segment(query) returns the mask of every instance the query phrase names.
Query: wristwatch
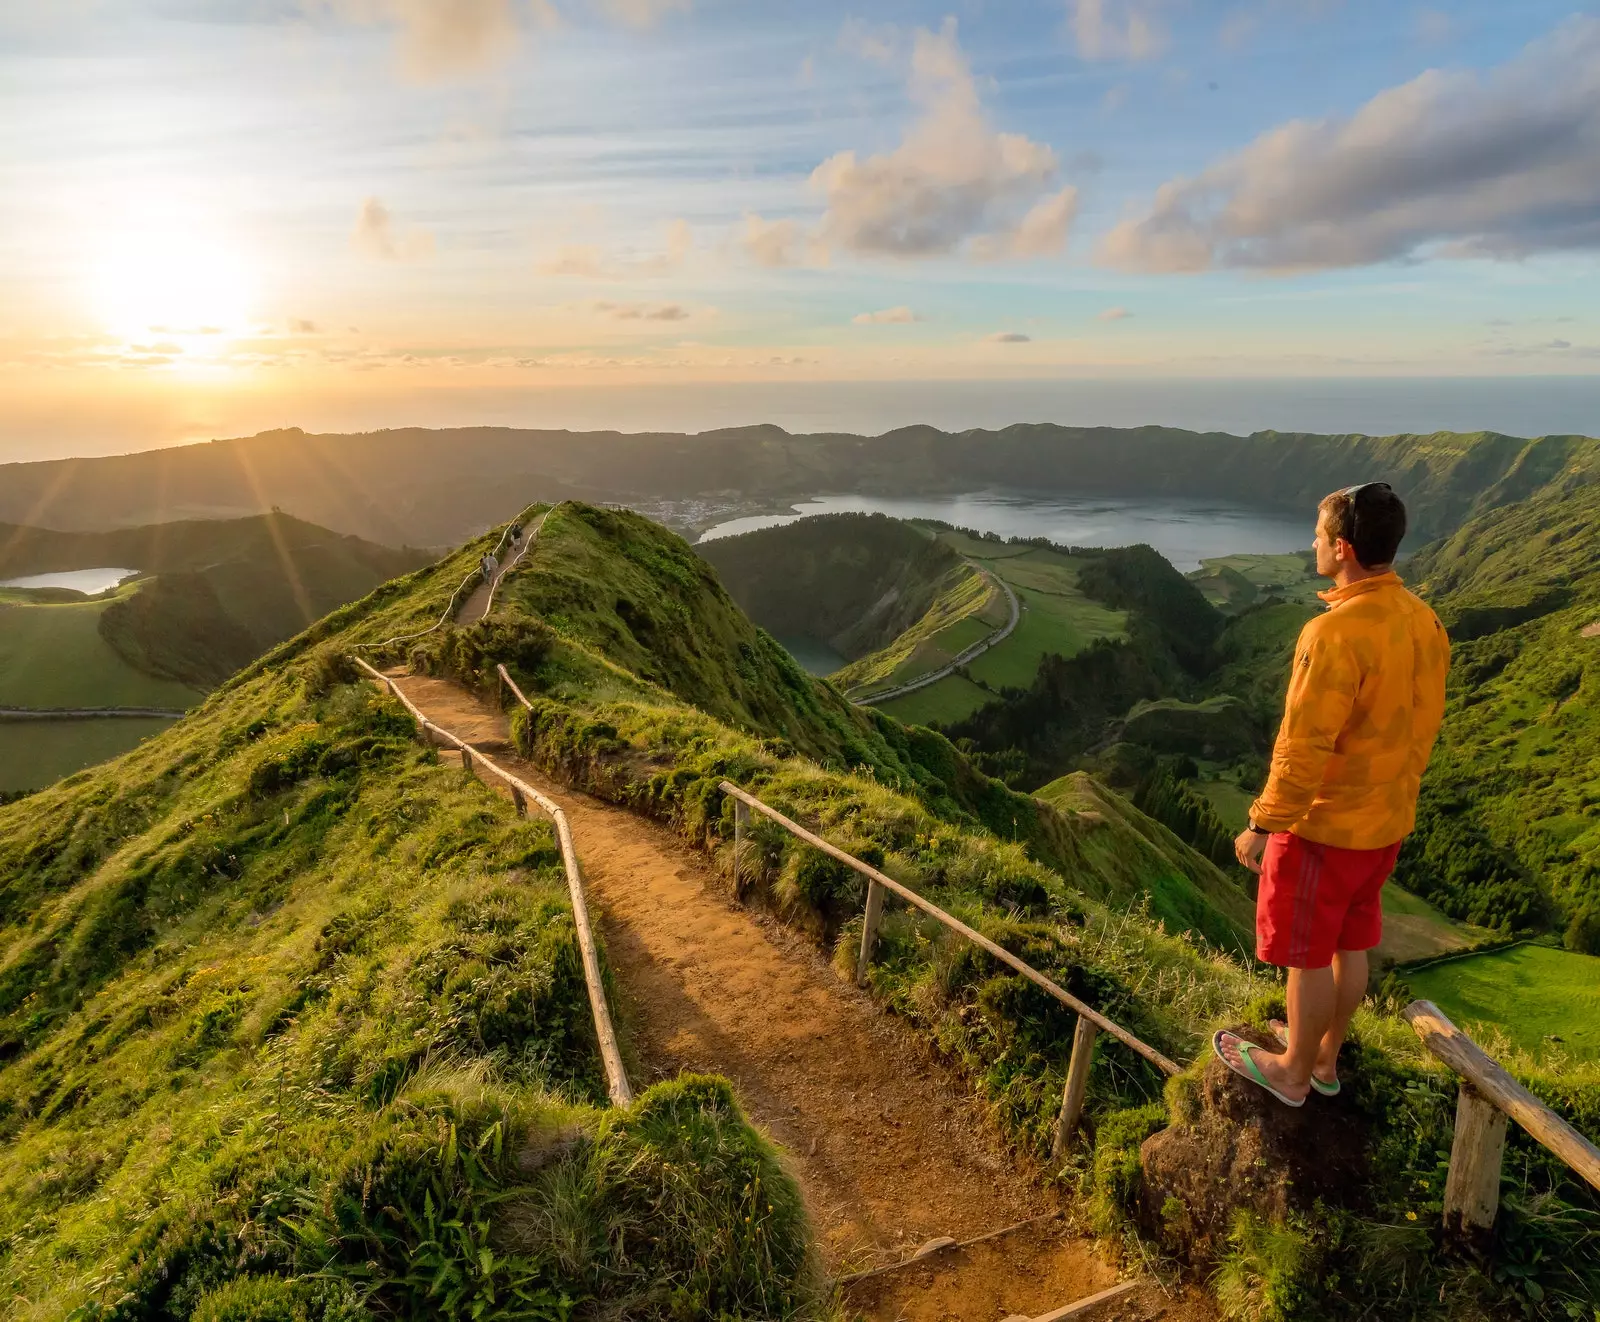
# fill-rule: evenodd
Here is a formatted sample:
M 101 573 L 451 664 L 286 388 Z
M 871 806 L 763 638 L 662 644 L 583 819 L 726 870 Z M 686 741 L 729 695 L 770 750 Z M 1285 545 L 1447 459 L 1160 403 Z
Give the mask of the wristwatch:
M 1260 827 L 1251 820 L 1247 822 L 1248 830 L 1252 833 L 1262 835 L 1269 835 L 1273 833 L 1270 830 Z

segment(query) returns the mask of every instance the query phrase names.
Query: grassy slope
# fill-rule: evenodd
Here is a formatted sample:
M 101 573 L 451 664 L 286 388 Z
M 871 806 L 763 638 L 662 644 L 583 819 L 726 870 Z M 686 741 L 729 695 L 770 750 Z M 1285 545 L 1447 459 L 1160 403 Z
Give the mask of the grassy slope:
M 358 623 L 380 637 L 439 610 L 477 546 L 340 614 L 213 695 L 199 712 L 127 756 L 0 811 L 0 1124 L 11 1159 L 0 1172 L 0 1268 L 14 1317 L 265 1318 L 466 1317 L 514 1304 L 520 1317 L 563 1318 L 574 1299 L 635 1316 L 790 1313 L 806 1299 L 806 1237 L 796 1191 L 718 1080 L 686 1080 L 652 1089 L 625 1117 L 595 1109 L 602 1088 L 567 897 L 548 825 L 518 820 L 505 802 L 419 747 L 407 716 L 366 686 L 341 683 L 342 628 Z
M 1408 973 L 1406 980 L 1416 994 L 1435 1001 L 1455 1022 L 1486 1040 L 1499 1030 L 1516 1046 L 1532 1054 L 1573 1061 L 1600 1061 L 1600 958 L 1534 945 L 1523 945 L 1455 960 Z
M 1314 556 L 1309 551 L 1281 554 L 1237 554 L 1203 560 L 1200 568 L 1187 575 L 1215 606 L 1231 613 L 1266 599 L 1276 599 L 1316 607 L 1316 593 L 1328 584 L 1316 576 Z
M 1102 897 L 1123 908 L 1147 898 L 1150 914 L 1176 931 L 1192 930 L 1208 936 L 1215 919 L 1195 901 L 1200 895 L 1247 933 L 1254 928 L 1254 903 L 1234 882 L 1165 827 L 1139 812 L 1126 800 L 1079 771 L 1036 790 L 1034 796 L 1059 809 L 1076 815 L 1086 825 L 1085 848 L 1102 877 L 1116 878 L 1115 888 Z
M 1449 704 L 1441 740 L 1424 783 L 1419 828 L 1402 858 L 1401 873 L 1407 883 L 1455 915 L 1482 924 L 1570 931 L 1579 947 L 1600 951 L 1600 930 L 1585 939 L 1580 930 L 1585 913 L 1600 925 L 1600 644 L 1581 633 L 1600 613 L 1600 488 L 1589 487 L 1560 500 L 1533 502 L 1489 515 L 1446 543 L 1420 554 L 1412 567 L 1426 596 L 1456 629 Z M 1530 610 L 1536 618 L 1507 624 Z
M 982 575 L 967 572 L 934 600 L 924 614 L 885 646 L 855 660 L 831 676 L 836 686 L 858 698 L 890 686 L 907 683 L 949 664 L 958 654 L 1003 627 L 1009 617 L 1009 606 L 1002 591 Z
M 713 565 L 733 598 L 750 617 L 777 636 L 816 638 L 848 660 L 833 678 L 845 692 L 864 692 L 913 679 L 943 665 L 1004 622 L 1009 613 L 1002 594 L 923 529 L 880 515 L 845 514 L 814 518 L 700 545 L 696 551 Z
M 81 720 L 17 721 L 0 720 L 0 791 L 35 789 L 123 753 L 166 728 L 173 722 L 163 718 L 82 719 Z
M 100 615 L 112 604 L 106 600 L 68 604 L 0 604 L 0 705 L 35 707 L 92 706 L 153 706 L 186 709 L 200 696 L 194 687 L 144 674 L 132 667 L 108 645 L 99 632 Z M 122 589 L 117 597 L 132 596 L 137 586 Z
M 463 1313 L 420 1298 L 438 1263 L 480 1298 L 485 1260 L 458 1234 L 436 1250 L 386 1208 L 446 1207 L 466 1227 L 492 1219 L 498 1287 L 518 1275 L 527 1288 L 656 1293 L 634 1313 L 780 1313 L 799 1276 L 795 1208 L 767 1214 L 762 1261 L 752 1263 L 740 1192 L 767 1159 L 714 1085 L 666 1088 L 617 1124 L 550 1098 L 549 1082 L 576 1096 L 593 1085 L 593 1057 L 560 1049 L 564 982 L 539 961 L 571 959 L 546 833 L 517 821 L 476 783 L 435 767 L 392 722 L 395 714 L 304 650 L 320 640 L 383 639 L 430 621 L 481 546 L 341 610 L 225 687 L 199 714 L 134 755 L 0 813 L 13 911 L 48 919 L 8 928 L 9 1028 L 19 1042 L 0 1074 L 7 1123 L 28 1157 L 0 1175 L 9 1274 L 49 1317 L 96 1278 L 151 1305 L 141 1316 L 187 1317 L 197 1295 L 244 1267 L 284 1276 L 327 1261 L 316 1291 L 377 1284 L 383 1304 L 402 1313 Z M 615 619 L 538 621 L 514 605 L 506 617 L 408 644 L 418 663 L 476 679 L 496 657 L 521 673 L 537 709 L 515 725 L 523 750 L 575 780 L 661 817 L 703 847 L 727 848 L 732 812 L 714 785 L 730 776 L 932 895 L 1172 1055 L 1197 1053 L 1210 1027 L 1271 988 L 1229 960 L 1092 899 L 1094 824 L 976 778 L 944 740 L 794 695 L 781 657 L 754 667 L 712 587 L 685 585 L 672 540 L 638 519 L 567 507 L 555 517 L 523 582 L 552 575 L 552 599 L 570 605 L 568 579 L 586 570 L 602 603 L 624 586 L 648 612 L 687 625 L 658 674 L 747 716 L 780 704 L 834 768 L 800 757 L 769 728 L 742 733 L 617 663 Z M 1531 1218 L 1510 1198 L 1500 1225 L 1530 1270 L 1496 1283 L 1425 1254 L 1396 1275 L 1361 1268 L 1358 1226 L 1404 1232 L 1403 1210 L 1438 1208 L 1452 1091 L 1402 1024 L 1361 1013 L 1352 1100 L 1383 1146 L 1360 1223 L 1331 1208 L 1309 1230 L 1322 1261 L 1302 1316 L 1340 1316 L 1401 1302 L 1417 1317 L 1465 1316 L 1475 1302 L 1563 1318 L 1574 1274 L 1595 1256 L 1581 1216 Z M 893 913 L 872 972 L 873 990 L 969 1070 L 1018 1144 L 1043 1157 L 1060 1097 L 1072 1017 L 924 924 Z M 1161 1120 L 1160 1079 L 1105 1040 L 1090 1086 L 1095 1150 L 1053 1172 L 1091 1192 L 1103 1225 L 1119 1226 L 1137 1192 L 1137 1141 Z M 862 898 L 854 877 L 761 826 L 752 841 L 774 903 L 849 954 Z M 1600 1125 L 1593 1080 L 1527 1077 L 1591 1130 Z M 1553 1169 L 1511 1135 L 1519 1197 L 1553 1187 Z M 556 1242 L 585 1246 L 577 1261 L 549 1252 Z M 692 655 L 707 674 L 677 673 Z M 490 1219 L 486 1198 L 510 1195 Z
M 202 691 L 337 607 L 364 595 L 380 582 L 417 567 L 428 558 L 421 552 L 391 549 L 340 535 L 283 514 L 274 513 L 245 519 L 185 522 L 91 533 L 70 533 L 0 524 L 0 575 L 116 564 L 136 567 L 144 577 L 138 588 L 119 593 L 113 605 L 95 607 L 101 635 L 126 666 L 159 682 L 177 682 Z M 34 656 L 50 656 L 49 650 L 30 648 Z
M 1127 885 L 1108 906 L 1091 897 L 1115 881 L 1095 858 L 1096 836 L 1136 835 L 1159 844 L 1164 835 L 1100 793 L 1092 812 L 1118 816 L 1110 827 L 991 787 L 981 806 L 994 831 L 979 829 L 961 802 L 974 802 L 974 786 L 941 799 L 918 775 L 938 768 L 938 784 L 953 785 L 971 774 L 936 735 L 877 727 L 891 760 L 869 739 L 856 739 L 853 773 L 793 756 L 760 725 L 744 733 L 623 671 L 603 652 L 612 630 L 509 618 L 466 631 L 448 630 L 416 653 L 417 663 L 474 679 L 493 657 L 509 657 L 534 700 L 534 712 L 513 722 L 523 752 L 579 784 L 667 821 L 696 845 L 725 854 L 732 832 L 731 806 L 715 787 L 727 776 L 919 888 L 1173 1055 L 1197 1055 L 1214 1023 L 1281 1012 L 1281 999 L 1237 964 L 1159 929 L 1148 914 L 1155 896 L 1126 908 Z M 1433 1319 L 1514 1310 L 1553 1322 L 1596 1288 L 1592 1199 L 1516 1132 L 1497 1255 L 1520 1270 L 1493 1277 L 1439 1254 L 1407 1215 L 1437 1216 L 1455 1083 L 1422 1057 L 1413 1033 L 1396 1019 L 1361 1011 L 1350 1056 L 1351 1102 L 1374 1142 L 1371 1183 L 1357 1209 L 1329 1208 L 1284 1232 L 1304 1245 L 1315 1272 L 1297 1276 L 1301 1318 L 1404 1315 Z M 1044 1159 L 1072 1037 L 1072 1018 L 920 919 L 892 910 L 871 973 L 871 990 L 968 1070 L 1017 1145 Z M 650 552 L 662 536 L 641 521 L 601 519 L 569 508 L 547 529 L 534 574 L 601 573 L 594 590 L 603 601 L 615 593 L 614 577 L 642 596 L 632 565 L 654 564 L 657 595 L 689 612 L 685 642 L 722 681 L 697 680 L 699 690 L 723 693 L 748 661 L 731 634 L 719 647 L 669 569 Z M 1122 1228 L 1138 1187 L 1138 1143 L 1167 1113 L 1154 1098 L 1161 1081 L 1104 1038 L 1089 1090 L 1096 1147 L 1051 1172 L 1088 1193 L 1100 1225 Z M 758 893 L 850 961 L 863 897 L 858 879 L 757 821 L 745 863 L 759 868 Z M 1581 1070 L 1557 1077 L 1511 1052 L 1506 1062 L 1582 1127 L 1600 1133 L 1600 1077 Z M 1396 1271 L 1372 1269 L 1362 1244 L 1405 1239 Z M 842 727 L 818 728 L 812 742 L 837 746 Z M 1527 1199 L 1557 1195 L 1531 1215 Z
M 328 562 L 366 568 L 380 581 L 415 568 L 425 558 L 417 551 L 388 547 L 336 532 L 277 512 L 244 518 L 185 520 L 95 531 L 64 532 L 49 528 L 0 523 L 0 579 L 59 570 L 128 565 L 146 574 L 200 570 L 224 562 L 275 562 L 289 567 L 311 552 Z

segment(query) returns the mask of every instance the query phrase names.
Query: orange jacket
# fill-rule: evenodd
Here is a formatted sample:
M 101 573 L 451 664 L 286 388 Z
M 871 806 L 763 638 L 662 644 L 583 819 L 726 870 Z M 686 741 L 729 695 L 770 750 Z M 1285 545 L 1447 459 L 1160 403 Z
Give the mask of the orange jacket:
M 1315 842 L 1352 849 L 1382 848 L 1401 839 L 1413 829 L 1420 782 L 1443 718 L 1450 643 L 1433 611 L 1389 572 L 1319 594 L 1330 609 L 1305 625 L 1296 644 L 1294 666 L 1267 784 L 1251 808 L 1252 823 L 1272 831 L 1289 831 Z

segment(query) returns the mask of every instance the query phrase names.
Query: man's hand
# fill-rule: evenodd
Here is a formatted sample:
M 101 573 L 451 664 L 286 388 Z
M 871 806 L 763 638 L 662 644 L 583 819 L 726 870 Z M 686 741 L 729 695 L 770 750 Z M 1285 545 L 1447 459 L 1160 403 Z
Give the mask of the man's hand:
M 1236 856 L 1240 864 L 1251 872 L 1259 874 L 1262 870 L 1262 860 L 1268 836 L 1247 828 L 1237 836 L 1234 843 Z

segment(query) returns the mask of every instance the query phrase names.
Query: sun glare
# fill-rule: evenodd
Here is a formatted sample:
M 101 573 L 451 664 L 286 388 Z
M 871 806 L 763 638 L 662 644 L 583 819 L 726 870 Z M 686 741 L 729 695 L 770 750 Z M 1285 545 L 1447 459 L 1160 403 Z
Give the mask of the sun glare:
M 105 330 L 130 342 L 153 336 L 166 339 L 237 334 L 244 330 L 254 292 L 250 271 L 241 254 L 208 236 L 166 229 L 123 234 L 103 251 L 93 269 L 92 297 Z

